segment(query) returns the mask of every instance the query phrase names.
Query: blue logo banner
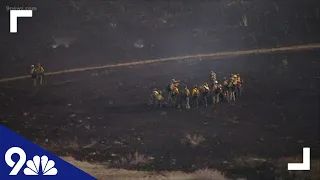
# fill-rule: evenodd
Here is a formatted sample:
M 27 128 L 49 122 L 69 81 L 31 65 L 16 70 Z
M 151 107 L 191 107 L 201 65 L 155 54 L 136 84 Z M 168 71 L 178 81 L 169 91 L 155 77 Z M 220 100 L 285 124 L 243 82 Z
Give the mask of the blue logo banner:
M 68 180 L 74 179 L 79 180 L 97 180 L 93 177 L 74 166 L 65 161 L 49 152 L 37 145 L 5 127 L 0 125 L 0 180 L 8 180 L 12 179 L 17 180 L 28 180 L 26 179 L 35 180 L 39 179 Z

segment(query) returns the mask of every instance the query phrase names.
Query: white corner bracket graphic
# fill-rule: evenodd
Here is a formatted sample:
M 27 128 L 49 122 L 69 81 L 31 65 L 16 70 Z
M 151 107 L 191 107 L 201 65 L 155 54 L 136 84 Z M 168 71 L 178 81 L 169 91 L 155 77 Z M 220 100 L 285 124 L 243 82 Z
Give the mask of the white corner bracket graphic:
M 20 17 L 32 17 L 33 11 L 31 10 L 10 10 L 10 33 L 17 33 L 18 19 Z
M 310 169 L 310 148 L 308 147 L 304 147 L 303 150 L 303 162 L 301 163 L 288 163 L 288 170 L 291 171 L 296 171 L 300 170 L 305 171 L 309 171 Z

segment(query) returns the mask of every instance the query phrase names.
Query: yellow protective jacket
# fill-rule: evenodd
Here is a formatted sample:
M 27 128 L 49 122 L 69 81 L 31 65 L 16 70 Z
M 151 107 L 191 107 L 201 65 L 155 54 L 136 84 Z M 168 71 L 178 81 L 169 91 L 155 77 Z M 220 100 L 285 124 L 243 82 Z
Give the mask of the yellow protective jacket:
M 233 86 L 234 85 L 237 85 L 238 83 L 238 79 L 236 78 L 235 77 L 232 81 Z
M 193 88 L 192 91 L 191 95 L 192 93 L 192 96 L 199 96 L 200 92 L 198 88 Z
M 31 75 L 35 75 L 36 73 L 36 69 L 35 68 L 31 68 L 30 73 Z
M 161 94 L 157 91 L 153 91 L 153 94 L 156 99 L 160 101 L 164 99 L 163 98 Z
M 172 91 L 173 91 L 174 94 L 179 94 L 179 90 L 177 86 L 174 86 Z
M 37 73 L 42 74 L 44 74 L 44 68 L 41 66 L 37 68 Z

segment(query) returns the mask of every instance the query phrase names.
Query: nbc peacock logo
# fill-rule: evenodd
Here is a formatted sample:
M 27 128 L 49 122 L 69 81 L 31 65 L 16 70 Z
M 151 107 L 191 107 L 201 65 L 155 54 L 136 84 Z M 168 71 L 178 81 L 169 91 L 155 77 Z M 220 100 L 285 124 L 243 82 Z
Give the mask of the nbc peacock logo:
M 6 162 L 8 166 L 12 168 L 11 172 L 8 174 L 11 176 L 16 176 L 25 164 L 27 166 L 23 171 L 25 175 L 30 176 L 35 176 L 39 175 L 48 176 L 53 176 L 57 175 L 58 171 L 55 167 L 55 163 L 53 160 L 49 160 L 49 158 L 45 155 L 40 158 L 40 156 L 36 155 L 34 156 L 32 160 L 30 160 L 26 161 L 26 154 L 24 150 L 18 147 L 13 147 L 9 149 L 8 149 L 5 155 L 5 162 Z M 19 160 L 15 161 L 12 158 L 13 154 L 17 154 L 19 156 Z
M 40 171 L 40 165 L 41 163 L 41 167 L 42 175 L 55 175 L 58 173 L 57 169 L 53 166 L 55 166 L 55 162 L 53 160 L 49 160 L 47 156 L 43 156 L 42 155 L 41 160 L 39 156 L 35 156 L 34 155 L 33 160 L 28 160 L 26 164 L 27 166 L 24 170 L 24 174 L 27 175 L 39 175 Z

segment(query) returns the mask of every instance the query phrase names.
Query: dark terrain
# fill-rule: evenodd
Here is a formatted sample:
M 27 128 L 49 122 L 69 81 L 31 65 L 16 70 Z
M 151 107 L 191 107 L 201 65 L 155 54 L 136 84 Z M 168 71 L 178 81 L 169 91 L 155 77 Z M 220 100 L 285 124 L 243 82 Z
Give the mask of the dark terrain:
M 231 162 L 235 159 L 244 156 L 272 159 L 301 156 L 302 147 L 311 147 L 313 158 L 319 158 L 319 67 L 320 51 L 300 53 L 246 56 L 234 58 L 210 61 L 161 64 L 120 69 L 66 74 L 62 76 L 47 76 L 46 84 L 34 90 L 28 80 L 9 82 L 1 85 L 1 123 L 58 155 L 71 155 L 82 160 L 105 161 L 117 159 L 135 151 L 141 154 L 154 157 L 153 163 L 147 166 L 133 168 L 164 170 L 190 170 L 206 167 L 227 168 L 223 161 Z M 182 79 L 189 85 L 200 83 L 206 78 L 209 67 L 217 71 L 220 79 L 232 72 L 240 72 L 246 81 L 244 94 L 235 104 L 221 103 L 214 110 L 212 107 L 187 110 L 170 108 L 164 109 L 150 109 L 147 104 L 151 87 L 164 87 L 168 80 L 173 77 Z M 180 142 L 186 134 L 201 134 L 206 140 L 194 148 Z M 289 61 L 287 66 L 282 65 L 285 58 Z M 118 154 L 112 158 L 111 154 Z
M 264 167 L 261 175 L 254 172 L 229 167 L 230 163 L 242 157 L 254 157 L 274 160 L 286 157 L 302 156 L 302 147 L 310 146 L 313 159 L 320 159 L 319 133 L 320 51 L 314 51 L 244 56 L 210 61 L 189 61 L 146 65 L 133 67 L 71 73 L 46 77 L 44 86 L 33 88 L 29 79 L 0 83 L 0 123 L 58 155 L 70 155 L 80 160 L 107 162 L 113 162 L 131 152 L 138 152 L 143 155 L 155 157 L 149 165 L 129 167 L 144 170 L 183 170 L 187 171 L 208 167 L 223 169 L 231 173 L 242 174 L 252 179 L 273 179 L 274 175 Z M 263 0 L 242 1 L 241 3 L 230 1 L 176 2 L 158 1 L 77 1 L 80 8 L 76 10 L 70 1 L 30 1 L 21 4 L 12 2 L 7 6 L 34 6 L 38 8 L 33 18 L 20 20 L 18 27 L 18 34 L 8 34 L 9 28 L 1 29 L 1 44 L 0 78 L 13 77 L 27 74 L 31 63 L 41 62 L 48 71 L 153 58 L 257 48 L 276 47 L 320 42 L 319 2 L 311 0 L 302 1 L 294 0 L 269 1 Z M 152 87 L 162 88 L 173 78 L 184 80 L 190 86 L 204 82 L 210 69 L 217 71 L 219 80 L 231 73 L 239 72 L 245 80 L 244 94 L 235 104 L 221 103 L 215 109 L 202 107 L 188 111 L 183 109 L 152 109 L 148 106 L 149 94 Z M 69 48 L 59 47 L 55 49 L 50 48 L 52 41 L 51 36 L 72 37 L 76 36 L 76 40 Z M 181 142 L 187 134 L 201 134 L 206 140 L 195 147 Z M 244 13 L 248 14 L 248 26 L 241 26 L 239 22 Z M 141 38 L 144 42 L 144 48 L 136 48 L 133 44 Z M 1 16 L 1 20 L 8 21 L 9 17 Z M 109 24 L 116 23 L 116 28 Z

